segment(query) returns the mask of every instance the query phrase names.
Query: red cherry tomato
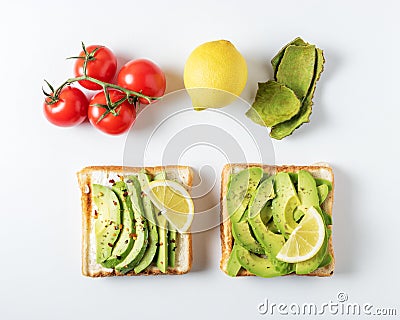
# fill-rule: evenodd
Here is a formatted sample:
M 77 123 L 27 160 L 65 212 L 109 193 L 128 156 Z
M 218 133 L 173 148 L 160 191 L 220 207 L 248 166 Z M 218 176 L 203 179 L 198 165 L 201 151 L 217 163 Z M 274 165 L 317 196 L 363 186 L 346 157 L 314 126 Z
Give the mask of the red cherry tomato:
M 130 90 L 138 92 L 151 97 L 161 97 L 165 93 L 166 85 L 166 80 L 163 71 L 154 63 L 145 59 L 136 59 L 138 60 L 133 60 L 125 64 L 121 69 L 118 75 L 118 85 Z M 146 99 L 140 98 L 139 102 L 146 104 L 150 103 Z
M 58 101 L 52 104 L 51 102 L 51 98 L 47 97 L 44 103 L 44 113 L 48 121 L 49 121 L 55 125 L 63 127 L 69 127 L 77 125 L 81 123 L 86 119 L 88 108 L 88 100 L 84 93 L 77 88 L 68 86 L 61 90 Z
M 99 92 L 92 98 L 89 104 L 88 114 L 89 120 L 93 126 L 102 131 L 108 134 L 115 135 L 121 134 L 129 130 L 135 120 L 136 116 L 136 112 L 133 105 L 132 105 L 126 100 L 115 109 L 116 116 L 110 112 L 104 117 L 100 120 L 99 120 L 107 110 L 106 108 L 95 105 L 98 104 L 106 105 L 106 98 L 103 92 Z M 121 92 L 116 90 L 110 89 L 109 92 L 111 102 L 116 102 L 125 96 L 125 94 Z
M 115 75 L 117 68 L 117 60 L 115 56 L 111 50 L 105 47 L 97 45 L 92 45 L 85 48 L 88 54 L 93 56 L 87 63 L 86 74 L 91 77 L 104 82 L 110 82 Z M 76 59 L 74 70 L 75 76 L 78 77 L 83 75 L 83 71 L 84 59 Z M 99 90 L 103 88 L 99 85 L 86 80 L 82 80 L 78 82 L 87 89 L 92 90 Z M 78 55 L 81 57 L 85 57 L 84 50 Z M 96 48 L 100 48 L 97 51 Z

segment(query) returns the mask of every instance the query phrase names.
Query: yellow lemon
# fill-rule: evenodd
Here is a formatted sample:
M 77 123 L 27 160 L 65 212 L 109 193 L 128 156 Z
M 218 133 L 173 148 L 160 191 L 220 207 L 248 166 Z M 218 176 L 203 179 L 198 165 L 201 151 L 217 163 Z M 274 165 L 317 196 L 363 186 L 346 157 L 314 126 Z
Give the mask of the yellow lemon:
M 186 62 L 184 70 L 184 83 L 192 102 L 194 109 L 201 110 L 207 108 L 218 108 L 223 107 L 233 102 L 242 92 L 246 84 L 248 75 L 246 62 L 244 58 L 231 42 L 224 40 L 220 40 L 205 43 L 197 47 L 190 55 Z

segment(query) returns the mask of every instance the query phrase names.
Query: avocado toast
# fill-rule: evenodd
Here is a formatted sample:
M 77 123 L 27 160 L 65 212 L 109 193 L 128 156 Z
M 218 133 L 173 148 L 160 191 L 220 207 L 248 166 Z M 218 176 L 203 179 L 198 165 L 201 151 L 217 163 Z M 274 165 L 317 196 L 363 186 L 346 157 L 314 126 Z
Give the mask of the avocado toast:
M 328 165 L 298 166 L 275 166 L 256 164 L 228 164 L 223 169 L 221 179 L 221 220 L 220 231 L 222 251 L 220 269 L 230 276 L 244 276 L 257 275 L 263 277 L 273 277 L 291 274 L 314 276 L 332 276 L 334 269 L 334 257 L 331 233 L 334 178 L 332 170 Z M 314 252 L 305 260 L 293 263 L 285 258 L 283 247 L 287 247 L 293 234 L 301 234 L 301 225 L 306 225 L 316 221 L 320 233 Z
M 174 181 L 182 185 L 186 190 L 191 187 L 193 174 L 190 167 L 180 166 L 146 167 L 147 168 L 112 166 L 94 166 L 84 168 L 77 174 L 82 196 L 82 274 L 91 277 L 96 277 L 171 274 L 183 274 L 190 271 L 192 262 L 192 251 L 191 236 L 189 232 L 182 233 L 172 230 L 170 225 L 167 230 L 165 221 L 161 222 L 162 216 L 157 214 L 159 212 L 143 191 L 145 185 L 154 180 L 161 179 Z

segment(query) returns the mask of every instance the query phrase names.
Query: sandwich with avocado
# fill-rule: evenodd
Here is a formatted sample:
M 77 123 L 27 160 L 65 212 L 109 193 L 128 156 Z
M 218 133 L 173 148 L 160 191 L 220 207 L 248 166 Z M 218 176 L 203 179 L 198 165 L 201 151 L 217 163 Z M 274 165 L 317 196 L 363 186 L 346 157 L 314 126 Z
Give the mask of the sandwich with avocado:
M 255 164 L 227 164 L 223 170 L 221 180 L 221 234 L 222 256 L 220 266 L 221 270 L 232 277 L 253 275 L 267 278 L 292 274 L 314 276 L 332 276 L 334 269 L 334 255 L 331 235 L 332 231 L 332 212 L 334 179 L 332 170 L 328 165 L 298 166 L 274 166 Z
M 180 166 L 149 167 L 145 168 L 110 166 L 93 166 L 84 168 L 77 174 L 81 191 L 82 211 L 82 272 L 85 276 L 96 277 L 168 274 L 183 274 L 190 271 L 192 262 L 192 249 L 190 227 L 194 213 L 193 202 L 188 192 L 191 186 L 193 174 L 190 167 Z

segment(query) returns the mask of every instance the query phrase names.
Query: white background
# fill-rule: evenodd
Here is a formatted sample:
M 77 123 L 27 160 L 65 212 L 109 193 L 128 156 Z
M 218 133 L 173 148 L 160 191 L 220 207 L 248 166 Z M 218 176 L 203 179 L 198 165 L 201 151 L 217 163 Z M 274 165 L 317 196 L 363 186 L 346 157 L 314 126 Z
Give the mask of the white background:
M 1 47 L 0 54 L 1 122 L 0 127 L 1 147 L 0 318 L 5 319 L 99 319 L 123 318 L 142 319 L 161 317 L 178 319 L 231 318 L 261 318 L 256 307 L 266 298 L 275 303 L 312 302 L 318 304 L 335 300 L 339 291 L 349 294 L 349 302 L 370 303 L 377 307 L 397 307 L 399 312 L 399 199 L 399 98 L 399 6 L 397 1 L 202 1 L 196 3 L 169 1 L 143 1 L 137 2 L 97 1 L 21 2 L 17 4 L 3 4 L 0 13 Z M 286 277 L 273 279 L 248 278 L 230 279 L 219 270 L 220 248 L 218 229 L 195 235 L 193 269 L 191 273 L 181 276 L 92 279 L 80 276 L 80 197 L 75 174 L 83 166 L 97 164 L 121 164 L 125 137 L 105 136 L 86 124 L 72 129 L 60 129 L 49 124 L 42 115 L 42 78 L 59 84 L 71 74 L 72 62 L 63 59 L 79 52 L 80 42 L 106 44 L 125 62 L 131 58 L 145 57 L 155 60 L 166 72 L 169 92 L 182 88 L 182 75 L 185 59 L 196 46 L 206 41 L 225 39 L 232 41 L 245 57 L 249 68 L 249 80 L 242 97 L 250 102 L 254 98 L 258 82 L 271 78 L 270 58 L 285 44 L 298 35 L 324 49 L 327 62 L 325 70 L 318 84 L 311 123 L 303 126 L 291 137 L 274 143 L 277 164 L 309 164 L 319 161 L 329 161 L 334 168 L 336 183 L 334 214 L 334 241 L 337 264 L 333 278 Z

